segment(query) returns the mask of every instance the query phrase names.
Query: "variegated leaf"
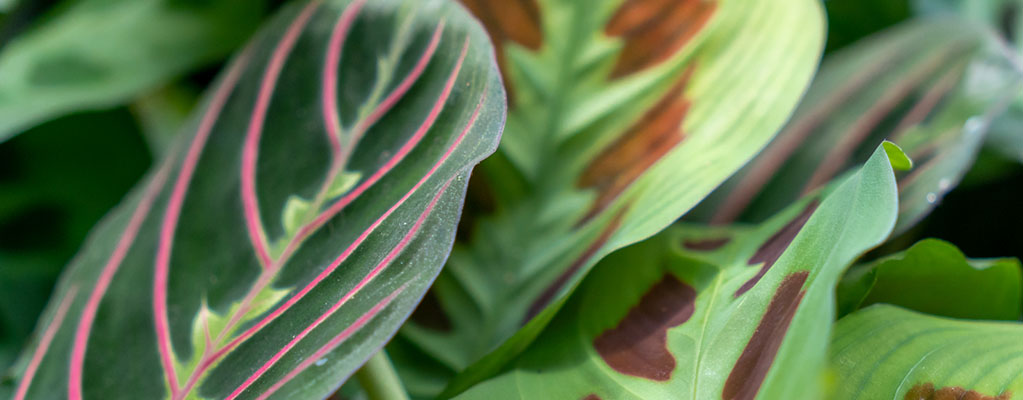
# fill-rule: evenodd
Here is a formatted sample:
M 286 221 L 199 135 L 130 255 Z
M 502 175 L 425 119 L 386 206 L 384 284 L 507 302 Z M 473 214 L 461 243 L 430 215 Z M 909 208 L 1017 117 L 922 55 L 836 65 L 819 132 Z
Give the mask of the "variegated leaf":
M 177 147 L 124 204 L 100 225 L 66 273 L 40 327 L 41 335 L 22 360 L 16 398 L 122 399 L 242 399 L 326 397 L 391 337 L 435 278 L 448 255 L 471 167 L 495 149 L 504 117 L 504 95 L 493 54 L 484 32 L 458 4 L 444 0 L 326 0 L 302 2 L 287 7 L 232 61 Z
M 606 254 L 655 234 L 687 211 L 765 145 L 787 117 L 813 72 L 822 47 L 822 16 L 818 2 L 803 0 L 768 1 L 548 0 L 464 0 L 465 5 L 486 25 L 499 50 L 498 56 L 511 98 L 507 129 L 497 155 L 483 164 L 478 182 L 470 192 L 470 214 L 460 241 L 429 299 L 391 353 L 412 367 L 404 371 L 413 393 L 435 396 L 456 373 L 462 373 L 447 391 L 450 395 L 493 373 L 537 336 L 579 281 Z
M 521 399 L 544 398 L 573 399 L 824 399 L 820 376 L 827 359 L 827 341 L 834 316 L 834 287 L 846 266 L 868 249 L 885 240 L 895 223 L 897 203 L 894 175 L 885 152 L 879 147 L 863 168 L 826 194 L 815 192 L 759 226 L 713 227 L 679 224 L 652 238 L 609 256 L 599 264 L 551 325 L 508 371 L 465 392 L 459 399 Z

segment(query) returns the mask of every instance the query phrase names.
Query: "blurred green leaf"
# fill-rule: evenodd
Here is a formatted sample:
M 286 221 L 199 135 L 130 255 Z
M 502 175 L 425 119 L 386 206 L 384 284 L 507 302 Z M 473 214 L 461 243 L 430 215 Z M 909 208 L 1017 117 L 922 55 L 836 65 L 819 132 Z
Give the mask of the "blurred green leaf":
M 839 316 L 844 315 L 863 307 L 878 303 L 886 303 L 929 314 L 958 318 L 1018 321 L 1021 315 L 1023 278 L 1020 261 L 1013 258 L 972 260 L 968 259 L 953 245 L 937 239 L 927 239 L 917 243 L 903 253 L 892 255 L 873 263 L 852 269 L 842 280 L 838 289 L 840 303 Z
M 1023 75 L 1000 49 L 997 39 L 982 26 L 961 19 L 947 18 L 915 20 L 875 35 L 826 58 L 797 112 L 776 139 L 752 161 L 703 202 L 688 218 L 693 220 L 726 223 L 732 221 L 760 221 L 806 193 L 860 164 L 885 139 L 898 144 L 915 163 L 914 169 L 899 173 L 900 219 L 895 232 L 903 232 L 928 214 L 948 191 L 954 188 L 973 163 L 991 123 L 1023 88 Z
M 837 322 L 830 348 L 831 365 L 838 378 L 829 399 L 842 400 L 908 399 L 964 399 L 1003 400 L 1018 399 L 1023 391 L 1023 325 L 1017 323 L 964 321 L 927 315 L 888 305 L 879 304 L 854 313 Z
M 264 2 L 248 0 L 221 0 L 205 2 L 180 0 L 84 0 L 64 4 L 56 15 L 47 17 L 44 22 L 17 37 L 0 51 L 0 131 L 0 142 L 39 122 L 77 110 L 102 109 L 126 102 L 132 97 L 199 66 L 217 61 L 240 45 L 257 25 L 263 14 Z
M 150 149 L 155 154 L 162 155 L 170 150 L 178 135 L 186 123 L 189 115 L 199 101 L 199 93 L 187 86 L 180 84 L 170 84 L 140 96 L 132 103 L 131 108 L 134 114 L 141 124 Z
M 144 173 L 150 162 L 149 155 L 130 114 L 124 108 L 112 111 L 76 114 L 45 123 L 32 129 L 30 133 L 0 144 L 0 347 L 20 348 L 24 346 L 62 268 L 74 254 L 93 225 L 116 204 Z M 12 360 L 0 356 L 0 372 L 6 370 Z

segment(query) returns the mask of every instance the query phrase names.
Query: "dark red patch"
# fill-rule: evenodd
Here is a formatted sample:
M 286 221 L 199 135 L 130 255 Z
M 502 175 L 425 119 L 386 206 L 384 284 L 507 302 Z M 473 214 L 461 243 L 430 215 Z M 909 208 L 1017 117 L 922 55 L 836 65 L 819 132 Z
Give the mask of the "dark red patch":
M 750 400 L 754 399 L 768 372 L 786 335 L 789 326 L 805 293 L 802 288 L 809 274 L 806 270 L 787 275 L 777 290 L 753 335 L 741 354 L 725 383 L 722 398 L 726 400 Z
M 578 186 L 582 188 L 595 188 L 599 194 L 590 209 L 581 220 L 580 224 L 586 222 L 603 210 L 634 181 L 651 166 L 683 140 L 684 135 L 681 129 L 682 122 L 690 105 L 683 93 L 693 69 L 689 68 L 680 78 L 678 82 L 634 125 L 593 160 L 580 177 Z
M 735 292 L 734 297 L 738 297 L 755 286 L 759 281 L 780 257 L 789 246 L 794 239 L 819 205 L 819 201 L 814 198 L 800 214 L 767 240 L 763 245 L 761 245 L 747 263 L 752 266 L 763 263 L 760 269 L 756 275 L 746 282 Z
M 568 281 L 610 238 L 620 225 L 622 216 L 627 208 L 623 208 L 604 229 L 596 239 L 553 283 L 544 290 L 541 294 L 530 306 L 522 323 L 524 325 L 543 310 L 560 290 Z
M 675 358 L 667 349 L 667 330 L 688 320 L 694 312 L 694 304 L 697 294 L 695 289 L 669 274 L 649 289 L 637 305 L 633 307 L 617 326 L 604 332 L 593 341 L 595 349 L 609 366 L 620 373 L 656 381 L 668 381 L 676 364 Z
M 451 331 L 452 325 L 434 291 L 429 290 L 420 303 L 411 315 L 410 319 L 416 324 L 425 328 L 441 332 L 447 332 Z
M 710 251 L 715 250 L 725 245 L 730 242 L 731 238 L 719 238 L 717 239 L 706 239 L 700 240 L 688 239 L 683 242 L 683 247 L 690 250 L 699 251 Z
M 586 396 L 581 400 L 602 400 L 601 397 L 600 397 L 595 394 L 590 394 Z
M 464 5 L 482 22 L 495 47 L 496 58 L 507 83 L 506 58 L 503 47 L 508 40 L 533 50 L 538 50 L 542 44 L 541 16 L 536 0 L 460 0 Z M 513 98 L 512 85 L 507 85 L 508 95 L 510 104 Z
M 968 391 L 961 387 L 943 387 L 936 390 L 932 383 L 915 384 L 907 393 L 904 398 L 906 400 L 1009 400 L 1012 396 L 1011 392 L 1007 391 L 995 396 L 984 395 L 973 390 Z
M 676 53 L 704 27 L 716 8 L 716 3 L 700 0 L 627 0 L 610 20 L 606 27 L 606 33 L 611 36 L 620 36 L 624 38 L 625 45 L 612 72 L 612 77 L 619 77 L 633 73 L 666 60 Z

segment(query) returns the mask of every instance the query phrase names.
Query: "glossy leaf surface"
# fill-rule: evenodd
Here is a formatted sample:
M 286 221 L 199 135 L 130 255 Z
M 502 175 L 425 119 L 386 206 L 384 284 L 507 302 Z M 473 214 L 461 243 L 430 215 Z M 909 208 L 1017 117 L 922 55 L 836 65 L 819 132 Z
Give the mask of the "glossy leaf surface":
M 1006 400 L 1023 398 L 1023 325 L 1018 323 L 961 321 L 922 314 L 887 305 L 875 305 L 847 316 L 837 323 L 831 345 L 830 358 L 835 374 L 840 377 L 830 398 L 838 400 L 869 399 L 906 399 L 921 400 L 944 399 Z
M 38 341 L 23 355 L 16 398 L 124 399 L 195 399 L 325 398 L 391 337 L 435 278 L 449 253 L 471 167 L 496 148 L 504 116 L 504 93 L 486 34 L 457 3 L 446 1 L 331 1 L 301 2 L 286 8 L 265 27 L 224 73 L 170 156 L 94 233 L 67 272 L 39 327 Z
M 694 212 L 693 219 L 718 223 L 734 221 L 759 221 L 790 204 L 794 200 L 863 162 L 882 141 L 887 139 L 899 144 L 916 164 L 913 169 L 899 173 L 900 217 L 896 232 L 904 231 L 918 222 L 955 186 L 973 163 L 991 123 L 1023 88 L 1023 70 L 1017 70 L 994 35 L 983 27 L 966 21 L 950 18 L 910 21 L 866 39 L 827 58 L 793 118 L 775 140 L 746 167 L 713 194 Z
M 938 239 L 927 239 L 917 243 L 903 253 L 896 254 L 870 264 L 851 269 L 839 285 L 839 314 L 844 315 L 859 308 L 878 303 L 886 303 L 929 314 L 957 318 L 1018 321 L 1021 317 L 1023 277 L 1020 262 L 1014 258 L 992 259 L 968 259 L 954 246 Z
M 404 364 L 423 366 L 405 375 L 416 394 L 435 395 L 457 372 L 466 371 L 447 393 L 452 394 L 493 373 L 536 337 L 580 280 L 598 260 L 617 249 L 653 235 L 682 215 L 767 143 L 786 118 L 808 82 L 822 47 L 821 11 L 816 1 L 665 1 L 467 0 L 464 4 L 484 22 L 496 44 L 511 100 L 508 124 L 498 155 L 482 165 L 477 209 L 470 209 L 464 239 L 458 244 L 423 313 L 402 331 L 407 346 L 393 351 L 408 357 Z
M 466 392 L 461 399 L 524 399 L 539 398 L 592 399 L 645 399 L 668 398 L 711 399 L 820 399 L 819 374 L 827 359 L 827 343 L 834 314 L 834 287 L 846 266 L 862 253 L 884 240 L 895 224 L 897 204 L 894 176 L 884 149 L 879 148 L 865 166 L 827 194 L 815 193 L 758 227 L 713 227 L 679 224 L 653 238 L 612 255 L 599 264 L 551 325 L 509 371 Z
M 74 111 L 101 109 L 124 102 L 133 96 L 192 69 L 221 59 L 242 44 L 259 24 L 265 7 L 262 1 L 241 0 L 191 1 L 157 0 L 86 0 L 65 2 L 58 14 L 45 18 L 43 23 L 16 37 L 0 51 L 0 129 L 0 142 L 46 119 Z

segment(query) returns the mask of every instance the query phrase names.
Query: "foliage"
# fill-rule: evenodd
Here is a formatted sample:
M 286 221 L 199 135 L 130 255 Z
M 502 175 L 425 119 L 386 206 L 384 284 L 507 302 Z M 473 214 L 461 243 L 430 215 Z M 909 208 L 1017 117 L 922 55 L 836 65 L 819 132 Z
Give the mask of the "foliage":
M 299 0 L 68 0 L 0 1 L 0 370 L 0 398 L 126 398 L 585 399 L 1022 399 L 1023 214 L 1023 15 L 1021 0 Z

